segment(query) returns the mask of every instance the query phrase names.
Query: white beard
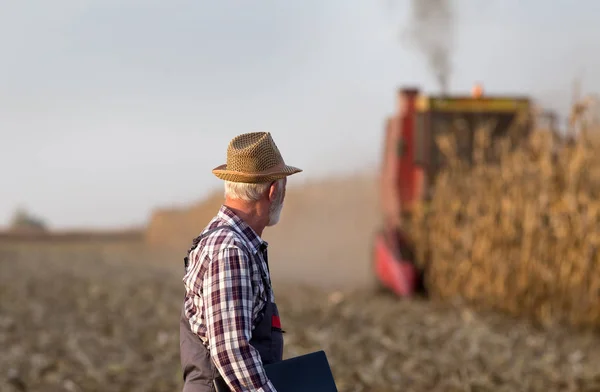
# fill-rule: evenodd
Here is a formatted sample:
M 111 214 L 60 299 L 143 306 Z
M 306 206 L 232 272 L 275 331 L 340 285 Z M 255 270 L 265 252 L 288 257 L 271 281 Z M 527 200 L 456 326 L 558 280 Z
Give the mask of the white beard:
M 283 193 L 281 190 L 278 194 L 276 199 L 274 203 L 270 206 L 269 211 L 269 220 L 267 225 L 268 227 L 276 225 L 279 221 L 283 206 Z

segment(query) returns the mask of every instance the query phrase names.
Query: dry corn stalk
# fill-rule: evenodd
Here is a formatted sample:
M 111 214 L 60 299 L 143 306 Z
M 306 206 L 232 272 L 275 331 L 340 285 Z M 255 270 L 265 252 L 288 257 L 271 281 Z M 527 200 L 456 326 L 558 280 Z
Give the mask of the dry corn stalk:
M 599 140 L 586 133 L 576 142 L 559 148 L 550 133 L 534 132 L 525 144 L 512 151 L 505 145 L 495 150 L 500 152 L 499 163 L 487 163 L 482 159 L 491 147 L 485 130 L 478 130 L 472 166 L 468 167 L 457 159 L 451 136 L 439 141 L 440 150 L 446 155 L 449 165 L 437 178 L 433 197 L 426 213 L 414 214 L 411 226 L 417 245 L 417 253 L 426 274 L 426 283 L 432 295 L 440 299 L 460 297 L 475 305 L 502 310 L 517 315 L 528 315 L 542 322 L 566 322 L 573 325 L 600 325 L 600 266 L 598 248 L 600 244 L 600 167 Z

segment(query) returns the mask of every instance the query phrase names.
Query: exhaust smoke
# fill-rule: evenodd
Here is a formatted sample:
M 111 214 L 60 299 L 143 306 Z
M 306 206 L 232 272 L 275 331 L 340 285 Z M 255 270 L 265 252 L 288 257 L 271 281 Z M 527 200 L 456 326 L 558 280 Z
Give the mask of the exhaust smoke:
M 455 21 L 454 8 L 451 0 L 411 0 L 411 14 L 408 32 L 408 38 L 425 57 L 429 67 L 434 74 L 441 92 L 445 94 L 448 90 L 450 77 L 452 72 L 452 56 L 454 48 L 454 39 Z

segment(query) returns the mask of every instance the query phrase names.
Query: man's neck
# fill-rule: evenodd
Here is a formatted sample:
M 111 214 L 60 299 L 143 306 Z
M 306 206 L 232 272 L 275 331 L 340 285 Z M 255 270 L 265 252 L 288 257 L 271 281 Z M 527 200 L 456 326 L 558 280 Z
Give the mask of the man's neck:
M 227 198 L 224 203 L 224 205 L 231 209 L 241 219 L 256 232 L 256 233 L 260 238 L 266 226 L 266 222 L 260 217 L 264 216 L 261 210 L 261 206 L 257 203 L 253 203 L 237 200 Z

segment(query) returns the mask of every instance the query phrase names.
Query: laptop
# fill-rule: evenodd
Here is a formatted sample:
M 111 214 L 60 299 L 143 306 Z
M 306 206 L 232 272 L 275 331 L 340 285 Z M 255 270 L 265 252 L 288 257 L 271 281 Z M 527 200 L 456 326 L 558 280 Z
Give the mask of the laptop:
M 319 351 L 287 359 L 273 364 L 265 365 L 265 370 L 267 375 L 278 392 L 338 392 L 325 352 Z M 216 392 L 230 392 L 230 389 L 222 378 L 218 377 L 215 381 Z

